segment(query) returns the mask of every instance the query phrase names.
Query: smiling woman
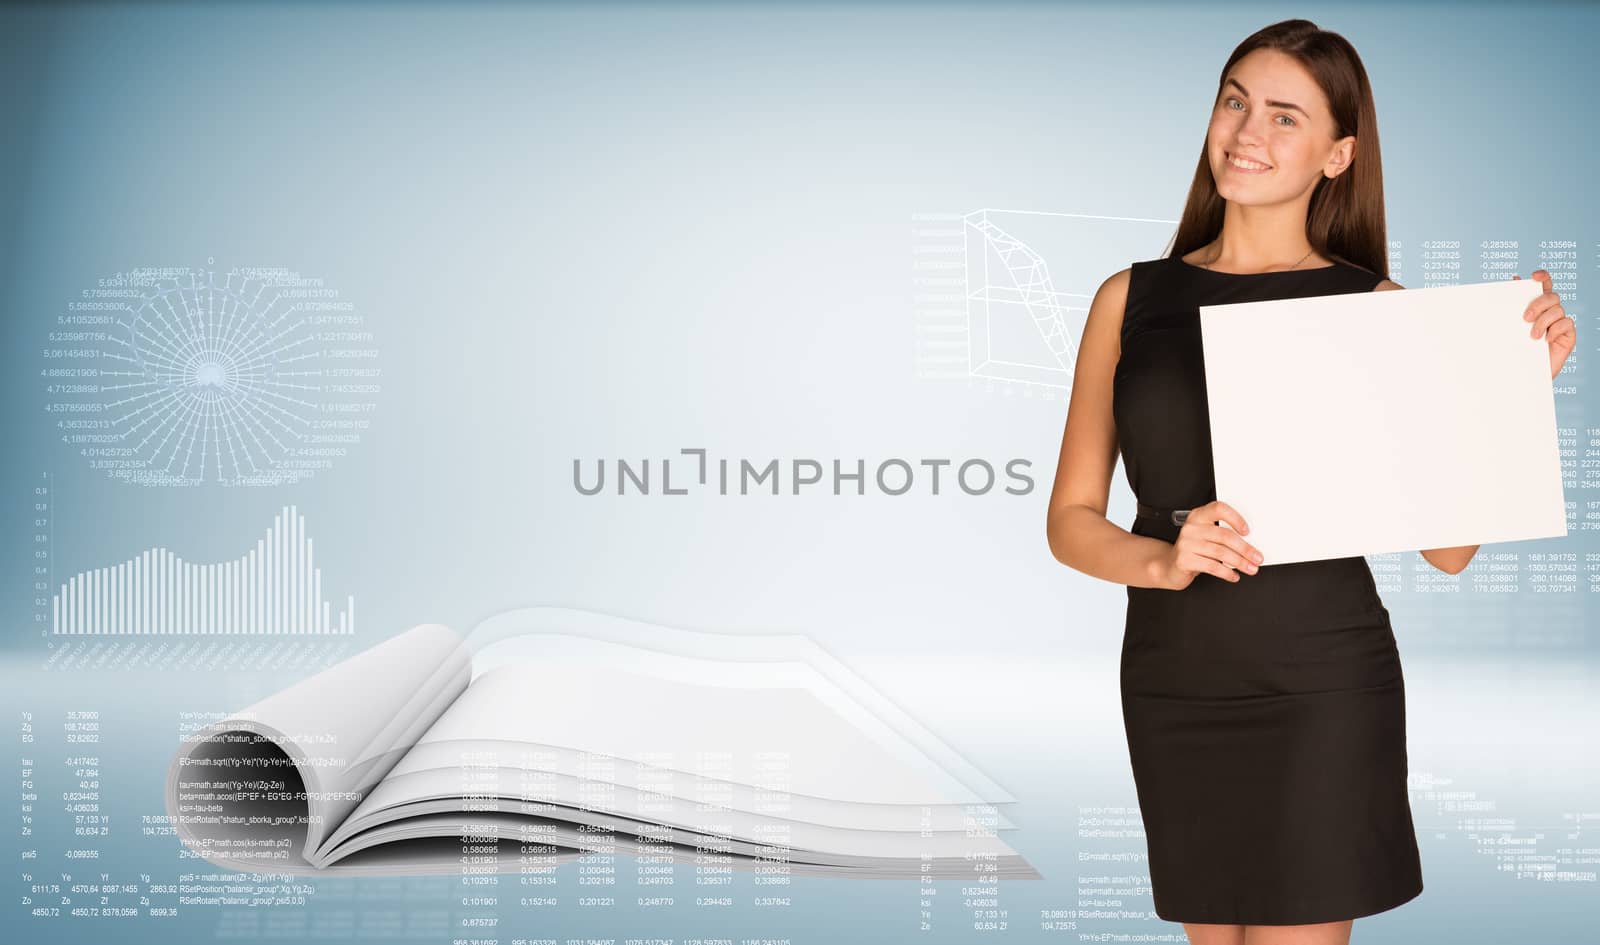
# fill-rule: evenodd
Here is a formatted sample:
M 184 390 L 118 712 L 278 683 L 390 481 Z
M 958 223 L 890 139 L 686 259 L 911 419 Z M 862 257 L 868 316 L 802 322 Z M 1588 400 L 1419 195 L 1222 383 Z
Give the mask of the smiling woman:
M 1047 520 L 1047 537 L 1056 560 L 1090 575 L 1127 585 L 1128 605 L 1120 665 L 1120 689 L 1129 755 L 1145 831 L 1155 912 L 1181 924 L 1194 945 L 1339 945 L 1349 940 L 1353 919 L 1396 908 L 1422 892 L 1420 857 L 1409 805 L 1404 679 L 1389 615 L 1363 556 L 1273 565 L 1246 540 L 1250 527 L 1236 509 L 1216 496 L 1198 308 L 1210 304 L 1399 289 L 1388 277 L 1381 162 L 1373 97 L 1364 67 L 1350 42 L 1305 20 L 1288 20 L 1260 30 L 1237 46 L 1221 70 L 1203 147 L 1169 256 L 1135 263 L 1103 282 L 1086 319 Z M 1571 331 L 1549 292 L 1526 317 L 1551 336 L 1552 375 L 1571 349 Z M 1126 532 L 1105 517 L 1117 452 L 1138 501 L 1136 519 Z M 1475 548 L 1424 550 L 1435 567 L 1459 572 Z M 1304 357 L 1286 336 L 1285 357 Z
M 1381 167 L 1371 89 L 1357 53 L 1344 38 L 1303 19 L 1266 26 L 1239 45 L 1222 68 L 1201 153 L 1170 256 L 1136 263 L 1106 280 L 1091 305 L 1080 350 L 1046 530 L 1056 558 L 1079 571 L 1129 585 L 1119 682 L 1128 749 L 1145 831 L 1155 912 L 1181 924 L 1195 945 L 1288 942 L 1328 945 L 1348 941 L 1353 919 L 1397 907 L 1422 892 L 1420 858 L 1409 807 L 1403 677 L 1390 621 L 1364 557 L 1273 565 L 1245 540 L 1249 524 L 1216 496 L 1198 312 L 1200 305 L 1372 291 L 1387 279 Z M 1117 451 L 1139 504 L 1129 532 L 1104 518 Z
M 1370 89 L 1358 56 L 1340 37 L 1349 57 L 1312 55 L 1268 40 L 1269 30 L 1284 34 L 1281 23 L 1258 34 L 1263 40 L 1242 44 L 1224 70 L 1213 106 L 1206 142 L 1174 244 L 1173 254 L 1215 271 L 1240 272 L 1327 265 L 1332 258 L 1386 276 L 1387 257 L 1377 122 Z M 1288 265 L 1279 262 L 1284 247 L 1300 247 L 1299 259 Z M 1358 128 L 1362 161 L 1355 161 Z

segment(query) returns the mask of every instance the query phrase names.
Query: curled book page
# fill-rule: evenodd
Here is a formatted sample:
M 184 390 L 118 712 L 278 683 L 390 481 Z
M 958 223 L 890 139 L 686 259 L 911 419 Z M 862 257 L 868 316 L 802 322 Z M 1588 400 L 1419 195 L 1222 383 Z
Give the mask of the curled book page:
M 1000 835 L 1015 828 L 1003 812 L 1015 799 L 820 648 L 799 634 L 705 633 L 563 608 L 526 608 L 491 617 L 464 639 L 441 625 L 422 625 L 186 738 L 168 777 L 168 808 L 183 843 L 217 865 L 278 873 L 418 874 L 474 872 L 547 873 L 585 855 L 625 853 L 656 863 L 764 873 L 869 878 L 1042 878 Z

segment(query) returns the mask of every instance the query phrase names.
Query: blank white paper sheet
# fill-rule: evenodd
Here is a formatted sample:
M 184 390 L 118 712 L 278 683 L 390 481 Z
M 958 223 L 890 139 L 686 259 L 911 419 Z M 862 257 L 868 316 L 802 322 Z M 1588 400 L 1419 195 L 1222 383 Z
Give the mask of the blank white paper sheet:
M 1433 548 L 1565 536 L 1567 528 L 1547 340 L 1532 338 L 1523 310 L 1544 289 L 1531 279 L 1204 306 L 1199 308 L 1217 498 L 1237 508 L 1251 531 L 1244 537 L 1262 552 L 1265 565 Z

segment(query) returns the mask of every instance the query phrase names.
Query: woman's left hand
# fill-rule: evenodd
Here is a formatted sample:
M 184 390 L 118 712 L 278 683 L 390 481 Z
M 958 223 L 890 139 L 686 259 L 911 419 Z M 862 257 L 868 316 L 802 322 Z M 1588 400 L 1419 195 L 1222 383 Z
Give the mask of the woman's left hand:
M 1575 321 L 1568 317 L 1560 303 L 1560 295 L 1551 290 L 1551 275 L 1545 270 L 1540 269 L 1533 272 L 1530 277 L 1542 282 L 1545 292 L 1529 303 L 1524 315 L 1524 320 L 1532 322 L 1531 338 L 1544 336 L 1548 343 L 1552 380 L 1556 377 L 1575 346 Z M 1520 279 L 1519 275 L 1514 275 L 1513 279 Z

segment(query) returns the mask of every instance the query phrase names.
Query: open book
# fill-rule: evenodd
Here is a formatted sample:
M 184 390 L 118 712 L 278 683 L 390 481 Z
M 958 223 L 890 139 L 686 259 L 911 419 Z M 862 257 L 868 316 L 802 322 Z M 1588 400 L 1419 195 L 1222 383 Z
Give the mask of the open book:
M 550 870 L 589 854 L 614 853 L 698 866 L 865 878 L 1041 878 L 1037 871 L 998 837 L 1013 826 L 1000 811 L 1015 800 L 805 636 L 709 633 L 676 629 L 579 610 L 532 607 L 491 617 L 466 637 L 436 623 L 415 627 L 184 738 L 167 776 L 165 804 L 178 837 L 195 853 L 220 867 L 270 873 L 408 874 Z

